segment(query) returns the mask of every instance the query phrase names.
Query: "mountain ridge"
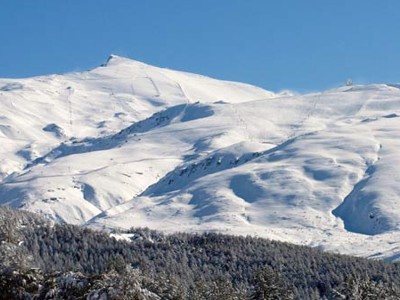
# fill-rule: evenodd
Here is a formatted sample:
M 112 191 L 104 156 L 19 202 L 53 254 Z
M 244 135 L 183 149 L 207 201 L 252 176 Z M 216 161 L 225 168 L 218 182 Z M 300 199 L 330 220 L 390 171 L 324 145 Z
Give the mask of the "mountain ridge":
M 400 218 L 395 212 L 400 205 L 397 184 L 400 173 L 395 166 L 400 157 L 397 150 L 399 146 L 400 90 L 394 85 L 379 84 L 341 87 L 323 92 L 302 95 L 274 93 L 246 84 L 218 80 L 198 75 L 154 67 L 112 54 L 106 64 L 87 72 L 45 76 L 25 79 L 0 79 L 0 138 L 6 147 L 0 150 L 0 198 L 2 204 L 34 211 L 58 221 L 98 228 L 126 228 L 144 226 L 169 232 L 180 231 L 215 231 L 237 234 L 249 234 L 318 247 L 325 250 L 377 258 L 396 259 L 400 248 Z

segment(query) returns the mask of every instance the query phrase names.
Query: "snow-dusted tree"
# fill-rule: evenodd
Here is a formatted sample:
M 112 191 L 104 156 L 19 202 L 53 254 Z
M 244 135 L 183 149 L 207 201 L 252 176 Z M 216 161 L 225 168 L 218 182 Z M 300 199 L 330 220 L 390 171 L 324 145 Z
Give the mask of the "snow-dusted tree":
M 146 289 L 143 284 L 144 281 L 148 280 L 141 275 L 139 271 L 127 267 L 125 272 L 122 274 L 113 271 L 100 275 L 93 283 L 87 295 L 88 300 L 112 299 L 119 300 L 160 300 L 161 297 Z
M 396 288 L 391 285 L 382 283 L 383 282 L 377 282 L 370 279 L 361 279 L 358 277 L 349 279 L 339 287 L 332 289 L 331 299 L 356 300 L 379 300 L 383 299 L 388 300 L 395 300 L 400 299 L 400 291 Z
M 293 299 L 293 294 L 288 286 L 284 281 L 281 276 L 270 267 L 266 266 L 258 272 L 255 277 L 255 283 L 254 290 L 251 296 L 251 300 L 288 300 Z
M 197 300 L 217 300 L 221 299 L 228 300 L 240 300 L 246 298 L 246 293 L 244 290 L 234 287 L 230 281 L 222 277 L 218 277 L 211 281 L 200 280 L 196 282 L 196 288 L 191 291 L 190 299 Z

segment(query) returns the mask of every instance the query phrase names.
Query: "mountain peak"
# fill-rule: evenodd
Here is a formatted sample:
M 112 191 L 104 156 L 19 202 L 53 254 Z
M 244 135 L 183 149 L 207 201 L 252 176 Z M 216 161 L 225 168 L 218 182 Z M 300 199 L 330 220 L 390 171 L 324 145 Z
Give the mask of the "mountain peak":
M 255 234 L 264 237 L 317 246 L 323 249 L 345 253 L 378 257 L 399 257 L 400 241 L 400 216 L 394 212 L 400 207 L 398 183 L 400 158 L 400 89 L 395 85 L 352 85 L 325 92 L 300 95 L 279 95 L 251 85 L 215 79 L 199 75 L 157 67 L 112 54 L 103 66 L 87 72 L 29 79 L 0 79 L 0 137 L 5 147 L 0 147 L 0 203 L 40 213 L 57 221 L 100 228 L 128 228 L 142 226 L 169 231 L 222 231 L 237 234 Z
M 106 61 L 102 66 L 108 66 L 123 62 L 123 61 L 128 62 L 128 61 L 132 61 L 131 59 L 114 54 L 110 54 Z

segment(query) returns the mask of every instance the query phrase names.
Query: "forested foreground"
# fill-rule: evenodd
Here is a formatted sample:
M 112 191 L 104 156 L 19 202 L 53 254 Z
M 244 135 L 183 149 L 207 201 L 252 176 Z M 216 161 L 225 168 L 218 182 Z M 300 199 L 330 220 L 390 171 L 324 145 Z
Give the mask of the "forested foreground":
M 69 225 L 53 224 L 31 213 L 0 207 L 0 294 L 3 299 L 211 299 L 400 299 L 400 265 L 321 252 L 315 249 L 251 237 L 239 237 L 212 233 L 199 235 L 182 233 L 166 235 L 146 229 L 132 229 L 132 241 L 118 241 L 107 233 Z

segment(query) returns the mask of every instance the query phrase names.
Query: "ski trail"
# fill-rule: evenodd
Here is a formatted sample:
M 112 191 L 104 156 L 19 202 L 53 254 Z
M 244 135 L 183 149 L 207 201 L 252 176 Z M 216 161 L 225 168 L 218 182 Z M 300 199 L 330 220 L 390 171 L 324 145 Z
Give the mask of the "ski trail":
M 183 109 L 180 115 L 177 119 L 177 120 L 181 120 L 184 116 L 189 105 L 193 102 L 194 102 L 188 94 L 184 89 L 180 83 L 174 79 L 171 78 L 171 77 L 160 72 L 159 74 L 169 81 L 170 81 L 174 82 L 180 91 L 182 96 L 185 100 L 186 104 Z
M 187 104 L 189 104 L 193 101 L 191 99 L 185 91 L 180 83 L 174 80 L 174 81 L 177 85 L 178 87 L 181 91 L 182 95 L 186 100 Z
M 73 88 L 70 86 L 69 85 L 66 89 L 66 100 L 68 107 L 68 114 L 70 130 L 70 136 L 73 136 L 73 107 L 72 103 L 71 98 L 74 92 Z
M 313 116 L 316 110 L 318 102 L 320 102 L 321 94 L 321 93 L 313 97 L 313 102 L 310 108 L 303 119 L 301 119 L 295 126 L 291 126 L 293 127 L 293 131 L 287 136 L 287 139 L 291 139 L 296 137 L 297 136 L 298 136 L 297 132 L 302 129 L 304 129 L 304 126 L 307 121 Z
M 230 108 L 233 113 L 233 114 L 237 121 L 236 124 L 243 129 L 244 135 L 245 136 L 246 136 L 248 140 L 253 141 L 254 141 L 254 139 L 252 135 L 250 133 L 248 127 L 248 123 L 242 118 L 240 114 L 236 108 L 234 104 L 230 104 Z
M 181 92 L 181 94 L 185 99 L 186 103 L 188 104 L 196 102 L 197 101 L 193 101 L 193 100 L 188 94 L 180 83 L 176 80 L 165 74 L 160 72 L 159 74 L 163 76 L 166 79 L 175 83 L 178 88 Z
M 372 99 L 370 98 L 367 99 L 367 100 L 363 102 L 359 109 L 359 110 L 356 115 L 359 116 L 363 117 L 366 115 L 363 115 L 365 112 Z
M 157 93 L 153 96 L 156 97 L 160 97 L 161 95 L 160 91 L 154 80 L 150 76 L 146 74 L 146 77 L 144 78 L 147 78 L 153 86 L 156 92 Z
M 134 85 L 135 80 L 139 77 L 136 75 L 135 75 L 129 80 L 131 80 L 130 85 L 132 94 L 135 99 L 136 99 L 136 95 L 137 95 Z
M 9 178 L 8 181 L 3 181 L 0 186 L 4 185 L 12 185 L 29 182 L 39 179 L 47 178 L 70 177 L 84 176 L 117 166 L 123 166 L 135 163 L 168 160 L 175 160 L 180 161 L 182 157 L 177 157 L 159 157 L 145 158 L 136 160 L 118 161 L 96 168 L 88 170 L 76 172 L 70 172 L 66 173 L 49 175 L 45 175 L 42 173 L 26 179 L 18 180 L 18 178 L 25 175 L 29 173 L 30 171 L 17 175 L 13 175 L 13 179 Z

